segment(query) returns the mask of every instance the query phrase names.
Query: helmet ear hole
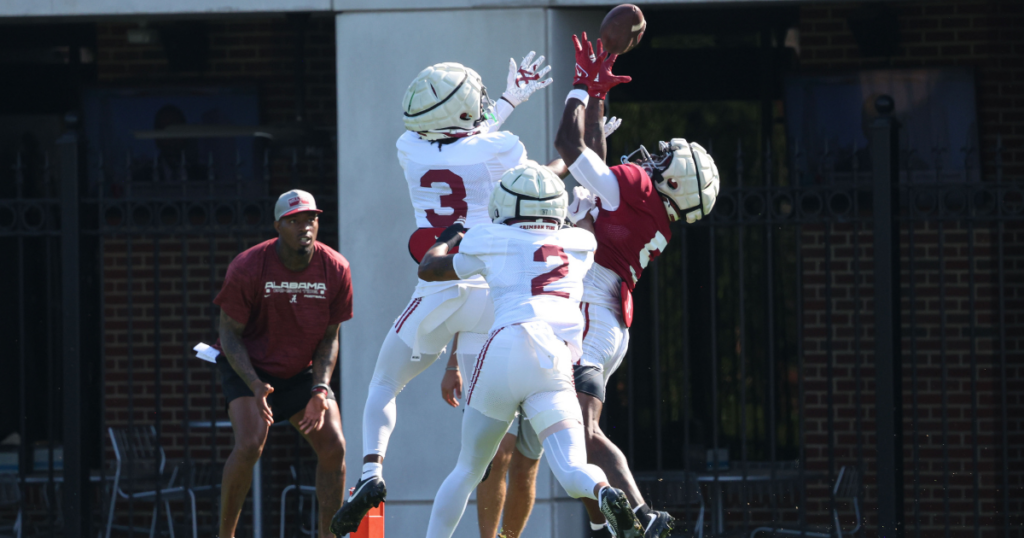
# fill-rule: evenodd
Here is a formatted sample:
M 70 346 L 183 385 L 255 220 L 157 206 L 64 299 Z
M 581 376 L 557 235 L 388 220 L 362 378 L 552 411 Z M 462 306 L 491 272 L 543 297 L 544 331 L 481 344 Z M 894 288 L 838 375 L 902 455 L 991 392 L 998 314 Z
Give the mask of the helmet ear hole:
M 460 119 L 464 121 L 469 121 L 471 118 L 469 114 L 465 112 L 464 112 L 460 115 Z

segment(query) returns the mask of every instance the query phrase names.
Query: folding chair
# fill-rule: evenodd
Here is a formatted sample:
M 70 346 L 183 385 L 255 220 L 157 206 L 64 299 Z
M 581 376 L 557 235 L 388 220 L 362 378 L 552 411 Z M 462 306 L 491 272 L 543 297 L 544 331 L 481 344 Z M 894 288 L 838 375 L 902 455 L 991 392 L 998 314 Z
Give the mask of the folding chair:
M 188 468 L 182 474 L 182 467 L 176 465 L 170 473 L 166 472 L 166 459 L 164 451 L 159 445 L 155 428 L 149 426 L 129 428 L 108 428 L 116 461 L 116 467 L 112 488 L 105 538 L 109 538 L 113 525 L 116 503 L 118 498 L 153 502 L 152 520 L 149 530 L 150 538 L 154 537 L 156 529 L 158 496 L 164 502 L 170 537 L 174 538 L 174 526 L 170 508 L 170 501 L 188 499 L 191 506 L 193 538 L 197 538 L 195 487 L 190 483 L 194 481 L 194 468 Z M 201 488 L 206 489 L 213 487 L 208 485 Z M 175 485 L 177 479 L 182 485 Z M 131 533 L 137 529 L 130 528 Z
M 314 471 L 304 466 L 301 472 L 297 472 L 296 466 L 292 465 L 290 469 L 293 483 L 285 487 L 282 491 L 280 509 L 280 538 L 286 538 L 286 498 L 291 491 L 298 490 L 299 498 L 298 512 L 301 518 L 305 498 L 308 494 L 311 498 L 309 529 L 300 526 L 300 532 L 315 537 L 317 530 L 317 501 Z
M 812 530 L 807 530 L 767 527 L 760 527 L 753 530 L 750 536 L 752 538 L 759 532 L 770 532 L 774 534 L 803 535 L 818 538 L 841 538 L 845 535 L 851 535 L 857 533 L 860 529 L 862 520 L 859 508 L 860 480 L 860 472 L 855 468 L 849 468 L 843 465 L 838 474 L 833 489 L 833 493 L 837 502 L 842 500 L 849 501 L 852 506 L 856 523 L 852 529 L 844 530 L 840 524 L 838 507 L 834 509 L 832 514 L 833 526 L 823 528 L 818 526 Z
M 21 538 L 23 521 L 19 482 L 16 474 L 0 474 L 0 507 L 17 507 L 16 517 L 13 524 L 0 524 L 0 537 L 12 536 L 17 538 Z M 12 534 L 5 534 L 8 532 Z

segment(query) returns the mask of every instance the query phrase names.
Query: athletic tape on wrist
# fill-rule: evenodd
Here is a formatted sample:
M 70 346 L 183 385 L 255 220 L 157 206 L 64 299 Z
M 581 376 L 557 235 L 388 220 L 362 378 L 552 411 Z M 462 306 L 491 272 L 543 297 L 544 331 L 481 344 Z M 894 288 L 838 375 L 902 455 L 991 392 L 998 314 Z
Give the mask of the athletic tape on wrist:
M 570 98 L 575 98 L 581 101 L 585 107 L 588 105 L 590 96 L 586 90 L 578 89 L 572 89 L 568 94 L 566 98 L 566 104 Z

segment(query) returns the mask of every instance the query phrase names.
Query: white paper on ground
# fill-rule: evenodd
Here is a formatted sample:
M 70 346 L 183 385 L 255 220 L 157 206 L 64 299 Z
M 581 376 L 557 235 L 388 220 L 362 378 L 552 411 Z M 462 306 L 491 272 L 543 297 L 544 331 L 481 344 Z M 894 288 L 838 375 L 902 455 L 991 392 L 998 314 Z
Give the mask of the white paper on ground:
M 216 359 L 220 352 L 220 351 L 204 343 L 200 342 L 194 347 L 194 351 L 196 351 L 196 357 L 207 362 L 216 363 Z

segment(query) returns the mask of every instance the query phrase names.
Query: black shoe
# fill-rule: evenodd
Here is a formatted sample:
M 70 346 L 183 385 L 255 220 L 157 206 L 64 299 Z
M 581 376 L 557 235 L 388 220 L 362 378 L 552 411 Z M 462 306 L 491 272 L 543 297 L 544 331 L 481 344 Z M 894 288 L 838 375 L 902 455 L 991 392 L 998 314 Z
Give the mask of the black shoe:
M 367 479 L 361 480 L 356 484 L 354 492 L 335 514 L 332 519 L 330 526 L 330 531 L 339 537 L 356 531 L 369 509 L 378 507 L 386 498 L 386 487 L 382 478 L 374 476 Z
M 644 531 L 631 508 L 625 495 L 621 490 L 610 487 L 605 487 L 599 493 L 600 510 L 608 521 L 612 531 L 616 538 L 644 538 Z
M 647 523 L 644 536 L 646 538 L 667 538 L 675 526 L 675 520 L 669 513 L 662 511 L 650 511 L 650 521 Z
M 589 538 L 614 538 L 608 526 L 605 526 L 598 530 L 591 530 L 590 533 Z

